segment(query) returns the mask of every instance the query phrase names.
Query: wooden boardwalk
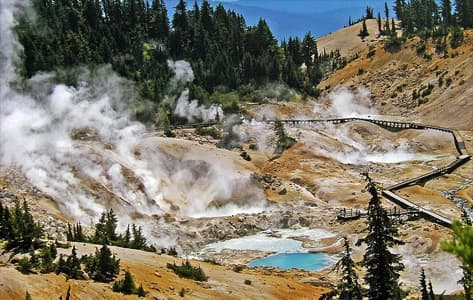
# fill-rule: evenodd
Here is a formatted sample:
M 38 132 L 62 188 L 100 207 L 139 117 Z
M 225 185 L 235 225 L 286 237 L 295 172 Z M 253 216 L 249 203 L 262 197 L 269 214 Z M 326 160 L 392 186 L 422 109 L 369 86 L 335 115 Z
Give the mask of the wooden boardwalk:
M 450 133 L 451 135 L 458 155 L 455 160 L 446 166 L 432 171 L 417 177 L 408 179 L 404 181 L 388 187 L 382 190 L 382 195 L 389 200 L 398 205 L 407 209 L 407 214 L 412 213 L 416 213 L 421 215 L 425 218 L 444 226 L 451 227 L 452 220 L 433 211 L 422 207 L 396 194 L 394 191 L 412 185 L 421 184 L 427 181 L 452 172 L 459 167 L 471 159 L 471 157 L 468 153 L 461 135 L 458 131 L 447 128 L 429 125 L 411 122 L 403 122 L 383 120 L 368 118 L 336 118 L 333 119 L 297 120 L 281 120 L 281 122 L 292 125 L 306 125 L 318 123 L 327 123 L 338 124 L 356 121 L 363 121 L 372 123 L 391 131 L 398 131 L 410 129 L 421 130 L 435 130 Z M 346 212 L 342 214 L 337 211 L 337 218 L 341 220 L 350 220 L 359 218 L 365 216 L 359 211 L 354 211 Z M 271 120 L 267 123 L 273 123 L 277 121 Z
M 353 220 L 366 217 L 368 216 L 367 212 L 358 209 L 348 208 L 342 208 L 337 210 L 337 219 L 344 221 Z M 417 217 L 421 214 L 420 210 L 414 209 L 399 209 L 395 207 L 394 208 L 390 208 L 386 210 L 389 217 L 399 219 L 404 216 L 413 217 Z
M 414 178 L 411 178 L 388 187 L 382 190 L 382 195 L 391 201 L 405 208 L 412 214 L 415 212 L 430 220 L 445 226 L 451 226 L 452 222 L 451 220 L 431 210 L 426 209 L 394 193 L 394 191 L 411 185 L 421 184 L 434 178 L 450 173 L 472 158 L 468 153 L 461 135 L 458 131 L 453 129 L 418 123 L 376 119 L 372 118 L 353 117 L 351 118 L 311 119 L 307 120 L 265 120 L 264 123 L 270 124 L 274 124 L 279 121 L 285 124 L 296 126 L 301 125 L 308 125 L 322 123 L 341 124 L 356 121 L 360 121 L 369 122 L 388 130 L 395 132 L 398 131 L 411 129 L 418 130 L 434 130 L 449 133 L 451 134 L 458 155 L 455 160 L 446 166 Z M 196 123 L 172 126 L 171 128 L 176 129 L 204 127 L 212 126 L 218 124 L 218 122 L 209 122 L 207 123 Z M 337 218 L 348 220 L 362 217 L 363 213 L 359 212 L 346 213 L 342 216 L 337 213 Z

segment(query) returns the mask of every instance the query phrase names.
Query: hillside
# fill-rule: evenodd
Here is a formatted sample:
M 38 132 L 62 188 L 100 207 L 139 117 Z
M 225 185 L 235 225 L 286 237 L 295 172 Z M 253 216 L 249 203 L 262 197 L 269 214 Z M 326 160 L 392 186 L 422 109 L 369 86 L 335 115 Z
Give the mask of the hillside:
M 209 278 L 207 282 L 199 282 L 179 277 L 166 267 L 167 263 L 181 264 L 182 259 L 171 256 L 115 247 L 111 247 L 112 252 L 121 260 L 121 274 L 128 270 L 132 273 L 137 284 L 141 284 L 148 293 L 145 299 L 180 299 L 179 292 L 184 288 L 185 298 L 192 299 L 292 299 L 295 297 L 308 299 L 312 298 L 316 299 L 328 289 L 312 286 L 303 282 L 312 279 L 318 275 L 307 272 L 295 271 L 288 273 L 282 273 L 275 270 L 259 271 L 245 269 L 239 273 L 233 271 L 231 266 L 222 266 L 191 260 L 192 265 L 200 265 Z M 71 287 L 72 299 L 141 299 L 136 296 L 127 296 L 111 291 L 111 284 L 98 283 L 91 280 L 66 280 L 65 275 L 43 274 L 24 275 L 10 267 L 0 267 L 0 299 L 23 299 L 27 291 L 35 299 L 56 299 L 60 296 L 65 296 L 67 288 Z M 73 243 L 79 256 L 93 253 L 98 245 Z M 59 253 L 70 255 L 70 249 L 59 249 Z M 244 284 L 245 280 L 250 280 L 251 284 Z M 2 261 L 5 257 L 0 257 Z
M 473 57 L 473 30 L 467 30 L 462 45 L 455 49 L 448 48 L 448 53 L 445 58 L 443 54 L 435 54 L 435 45 L 432 41 L 427 44 L 425 51 L 425 55 L 416 53 L 422 42 L 417 38 L 411 38 L 404 43 L 399 51 L 391 52 L 384 50 L 382 42 L 374 39 L 371 33 L 376 31 L 375 20 L 370 20 L 367 24 L 371 35 L 364 42 L 356 35 L 361 25 L 357 24 L 320 39 L 318 46 L 330 50 L 337 47 L 348 57 L 358 57 L 349 62 L 346 67 L 333 73 L 319 85 L 326 95 L 338 87 L 342 86 L 354 88 L 364 87 L 370 92 L 372 101 L 381 114 L 402 116 L 410 119 L 447 127 L 451 127 L 464 130 L 473 130 L 473 125 Z M 413 97 L 414 92 L 421 96 Z M 429 83 L 432 88 L 428 93 Z

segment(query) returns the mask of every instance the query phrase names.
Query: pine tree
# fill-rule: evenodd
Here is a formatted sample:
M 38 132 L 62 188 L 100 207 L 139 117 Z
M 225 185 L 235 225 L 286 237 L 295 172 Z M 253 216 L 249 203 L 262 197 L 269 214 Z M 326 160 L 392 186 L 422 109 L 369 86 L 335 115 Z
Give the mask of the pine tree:
M 423 268 L 421 269 L 420 282 L 422 300 L 429 300 L 429 294 L 427 288 L 426 278 L 425 273 Z
M 398 20 L 399 20 L 402 22 L 404 22 L 405 18 L 404 13 L 404 9 L 405 5 L 406 5 L 404 0 L 396 0 L 395 3 L 394 10 L 396 14 Z
M 443 23 L 447 26 L 451 26 L 453 25 L 452 20 L 452 10 L 451 1 L 449 0 L 442 0 L 442 19 Z
M 473 270 L 468 268 L 464 263 L 461 267 L 463 271 L 463 277 L 457 282 L 463 285 L 464 292 L 465 298 L 467 300 L 472 300 L 473 298 Z M 467 226 L 472 226 L 472 221 L 467 212 L 464 208 L 463 210 L 462 219 L 463 223 Z
M 108 211 L 105 226 L 105 236 L 106 234 L 108 240 L 111 242 L 117 241 L 117 235 L 116 230 L 118 222 L 118 219 L 112 208 L 110 208 L 109 213 Z
M 381 206 L 380 200 L 375 186 L 370 177 L 366 174 L 367 182 L 367 189 L 371 196 L 368 208 L 368 233 L 363 241 L 367 244 L 367 248 L 363 258 L 362 264 L 368 269 L 364 278 L 369 287 L 368 292 L 368 299 L 373 300 L 396 299 L 400 297 L 400 290 L 398 282 L 399 277 L 399 273 L 404 267 L 401 262 L 401 258 L 398 254 L 393 254 L 389 251 L 389 247 L 402 243 L 396 239 L 397 234 L 397 230 L 393 225 L 386 212 Z
M 41 250 L 40 256 L 41 260 L 41 272 L 44 273 L 49 273 L 54 271 L 55 269 L 55 267 L 53 263 L 53 258 L 51 253 L 51 249 L 48 247 L 46 247 L 42 249 Z
M 109 248 L 104 244 L 99 251 L 97 248 L 95 255 L 89 258 L 86 263 L 86 270 L 91 277 L 95 280 L 101 282 L 108 282 L 113 281 L 119 272 L 119 266 L 120 260 L 115 258 L 112 254 Z
M 131 294 L 135 291 L 136 287 L 132 276 L 129 270 L 127 270 L 122 284 L 121 291 L 122 293 L 127 294 Z
M 77 256 L 77 252 L 75 246 L 73 246 L 71 254 L 67 259 L 65 263 L 66 265 L 67 272 L 66 274 L 68 278 L 77 279 L 81 279 L 83 274 L 82 271 L 80 261 L 78 257 Z
M 144 249 L 146 246 L 146 239 L 142 233 L 142 228 L 140 227 L 136 227 L 136 225 L 134 224 L 132 224 L 132 229 L 133 239 L 130 246 L 134 249 Z
M 138 289 L 137 288 L 136 294 L 140 297 L 144 297 L 146 296 L 146 292 L 143 287 L 141 283 Z
M 56 259 L 57 255 L 57 252 L 56 243 L 51 243 L 49 246 L 49 252 L 51 253 L 51 257 L 54 259 Z
M 30 256 L 29 260 L 33 268 L 35 268 L 39 266 L 40 265 L 40 261 L 39 258 L 34 249 L 32 245 L 29 250 L 29 254 Z
M 387 2 L 385 2 L 385 15 L 386 19 L 384 29 L 384 31 L 388 36 L 390 32 L 391 32 L 389 24 L 390 17 L 389 12 L 389 8 L 387 4 Z
M 381 36 L 383 33 L 382 26 L 382 22 L 380 13 L 378 11 L 377 20 L 378 32 Z
M 123 240 L 123 247 L 128 248 L 129 248 L 131 244 L 131 240 L 130 227 L 131 226 L 127 225 L 127 228 L 124 235 Z
M 358 282 L 358 277 L 355 270 L 355 264 L 350 255 L 351 251 L 348 239 L 344 236 L 344 241 L 345 253 L 341 260 L 336 264 L 339 264 L 342 269 L 342 276 L 341 283 L 337 286 L 337 290 L 339 294 L 339 299 L 344 300 L 353 300 L 362 299 L 361 287 Z
M 435 300 L 436 299 L 435 296 L 433 289 L 432 282 L 433 281 L 429 281 L 429 296 L 431 300 Z
M 363 39 L 365 37 L 369 35 L 369 33 L 367 29 L 366 22 L 365 18 L 364 20 L 363 18 L 362 25 L 362 29 L 360 29 L 360 31 L 358 35 L 359 36 Z

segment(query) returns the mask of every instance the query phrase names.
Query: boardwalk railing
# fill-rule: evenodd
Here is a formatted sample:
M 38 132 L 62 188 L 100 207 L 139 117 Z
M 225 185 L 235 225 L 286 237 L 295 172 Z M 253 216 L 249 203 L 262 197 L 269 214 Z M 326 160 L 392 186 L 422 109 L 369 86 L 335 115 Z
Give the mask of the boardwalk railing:
M 393 185 L 383 190 L 382 193 L 386 198 L 399 205 L 406 208 L 410 211 L 415 211 L 426 218 L 445 226 L 451 226 L 452 221 L 445 217 L 432 211 L 419 206 L 414 203 L 395 194 L 394 191 L 410 185 L 418 184 L 451 172 L 471 159 L 471 156 L 467 153 L 465 145 L 461 135 L 458 131 L 453 129 L 411 122 L 405 122 L 385 120 L 370 118 L 353 117 L 351 118 L 312 119 L 306 120 L 268 120 L 262 121 L 268 124 L 273 124 L 279 121 L 285 124 L 296 125 L 307 125 L 321 123 L 325 123 L 338 124 L 356 121 L 362 121 L 369 122 L 391 131 L 397 131 L 410 129 L 421 130 L 435 130 L 450 133 L 452 136 L 456 150 L 458 154 L 455 161 L 446 166 L 414 178 L 408 179 L 402 182 Z M 364 215 L 359 211 L 345 211 L 343 215 L 337 213 L 337 218 L 348 219 L 355 219 Z M 197 123 L 173 126 L 172 128 L 193 128 L 217 125 L 217 122 L 209 122 L 207 123 Z
M 441 127 L 410 122 L 402 122 L 383 120 L 368 118 L 335 118 L 333 119 L 296 120 L 280 120 L 284 123 L 294 125 L 306 125 L 318 123 L 328 123 L 337 124 L 355 121 L 363 121 L 372 123 L 389 130 L 396 131 L 411 129 L 420 130 L 435 130 L 450 133 L 452 136 L 456 150 L 458 154 L 455 161 L 446 166 L 414 178 L 408 179 L 402 182 L 393 185 L 383 190 L 381 194 L 391 201 L 403 207 L 407 208 L 408 214 L 412 214 L 416 213 L 421 215 L 425 218 L 445 226 L 450 227 L 453 221 L 431 210 L 426 209 L 394 193 L 394 191 L 404 187 L 421 183 L 452 172 L 472 158 L 467 152 L 465 145 L 461 135 L 458 131 L 452 129 Z M 346 210 L 340 210 L 337 214 L 337 219 L 348 220 L 363 217 L 363 215 L 360 211 Z M 270 120 L 266 123 L 272 123 L 277 122 L 274 120 Z

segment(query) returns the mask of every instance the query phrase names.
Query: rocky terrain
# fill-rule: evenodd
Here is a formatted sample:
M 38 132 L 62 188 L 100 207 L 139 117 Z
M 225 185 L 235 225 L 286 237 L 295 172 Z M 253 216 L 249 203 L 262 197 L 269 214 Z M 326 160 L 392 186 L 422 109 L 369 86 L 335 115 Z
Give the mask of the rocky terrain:
M 119 147 L 99 138 L 74 138 L 74 149 L 86 149 L 82 155 L 107 171 L 92 177 L 74 170 L 77 180 L 69 192 L 80 191 L 104 207 L 113 207 L 123 222 L 120 229 L 132 221 L 143 226 L 149 240 L 159 247 L 177 247 L 180 255 L 201 258 L 221 265 L 198 261 L 210 279 L 204 284 L 179 278 L 164 266 L 180 258 L 113 247 L 113 251 L 122 261 L 122 271 L 129 269 L 149 293 L 149 299 L 176 299 L 183 288 L 187 297 L 195 299 L 316 299 L 336 282 L 337 274 L 329 268 L 317 274 L 303 271 L 284 271 L 273 268 L 244 269 L 241 273 L 233 272 L 232 267 L 266 255 L 268 251 L 242 251 L 226 249 L 220 252 L 202 252 L 208 244 L 253 235 L 262 231 L 286 229 L 322 229 L 334 234 L 331 238 L 314 239 L 303 235 L 294 237 L 308 251 L 329 253 L 335 260 L 340 250 L 340 239 L 345 235 L 354 243 L 364 236 L 366 227 L 364 219 L 347 222 L 337 221 L 337 208 L 365 210 L 369 199 L 361 173 L 368 171 L 379 186 L 387 186 L 446 165 L 455 159 L 456 153 L 450 136 L 439 132 L 410 130 L 391 132 L 370 123 L 361 122 L 333 125 L 286 126 L 286 132 L 298 142 L 280 156 L 275 154 L 277 139 L 273 126 L 259 121 L 266 119 L 302 119 L 339 116 L 351 109 L 383 119 L 410 120 L 461 129 L 468 152 L 473 153 L 473 108 L 470 98 L 473 94 L 472 59 L 473 32 L 465 31 L 465 43 L 444 58 L 434 53 L 429 61 L 416 54 L 417 39 L 410 40 L 396 53 L 385 52 L 381 40 L 372 35 L 361 41 L 355 32 L 351 40 L 343 37 L 359 30 L 358 24 L 319 40 L 319 48 L 337 47 L 351 60 L 345 68 L 334 73 L 323 82 L 324 94 L 321 98 L 286 102 L 267 101 L 261 105 L 244 104 L 245 122 L 232 128 L 238 139 L 239 147 L 229 150 L 218 148 L 216 139 L 196 134 L 195 129 L 175 129 L 176 138 L 163 138 L 160 131 L 140 135 L 133 147 L 132 157 L 126 161 L 120 156 Z M 406 243 L 394 250 L 402 254 L 406 268 L 401 277 L 405 288 L 417 290 L 419 269 L 424 266 L 437 292 L 459 290 L 456 282 L 461 276 L 458 260 L 440 249 L 440 241 L 450 237 L 450 230 L 425 219 L 402 220 L 399 226 L 401 238 Z M 16 200 L 26 200 L 50 239 L 64 240 L 67 223 L 80 221 L 89 233 L 95 221 L 93 214 L 85 214 L 78 220 L 68 210 L 69 199 L 52 195 L 28 182 L 19 166 L 0 166 L 0 202 L 10 205 Z M 0 299 L 21 299 L 27 290 L 35 299 L 63 296 L 69 284 L 76 299 L 129 298 L 112 292 L 108 285 L 87 281 L 65 280 L 64 276 L 35 274 L 23 275 L 8 264 L 8 256 L 3 255 L 0 271 Z M 397 192 L 413 202 L 453 219 L 461 216 L 460 204 L 473 205 L 473 161 L 451 173 L 429 181 L 423 186 L 414 185 Z M 413 92 L 425 89 L 429 83 L 435 87 L 421 102 L 412 99 Z M 94 252 L 95 246 L 88 244 L 75 244 L 81 254 Z M 354 248 L 354 260 L 361 260 L 364 246 Z M 118 176 L 124 190 L 114 186 L 114 176 Z M 387 209 L 396 206 L 386 200 L 382 200 Z M 159 187 L 160 193 L 150 193 L 150 187 Z M 369 23 L 369 32 L 375 32 L 374 23 Z M 341 93 L 336 89 L 343 86 L 349 89 Z M 374 49 L 375 53 L 368 58 L 366 54 Z M 341 98 L 341 110 L 335 106 Z M 85 206 L 80 209 L 87 213 L 90 208 Z M 243 151 L 247 153 L 249 160 L 242 156 Z M 453 270 L 446 275 L 446 266 Z M 160 179 L 150 183 L 149 178 Z

